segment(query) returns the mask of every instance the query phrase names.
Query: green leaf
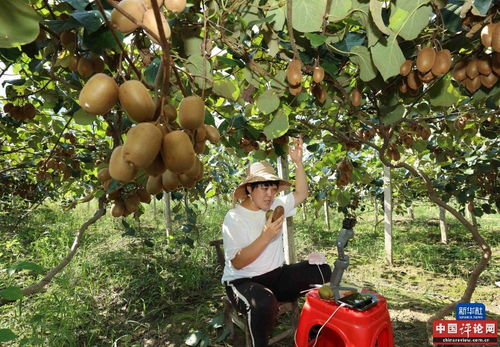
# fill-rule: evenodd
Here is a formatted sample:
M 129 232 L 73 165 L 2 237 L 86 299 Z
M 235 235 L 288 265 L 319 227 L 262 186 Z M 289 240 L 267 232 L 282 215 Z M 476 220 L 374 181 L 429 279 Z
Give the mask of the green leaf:
M 227 99 L 235 101 L 238 99 L 240 92 L 239 94 L 239 89 L 236 88 L 232 81 L 228 80 L 217 80 L 216 82 L 215 80 L 213 87 L 213 91 L 217 94 Z
M 18 300 L 22 298 L 23 296 L 22 292 L 20 287 L 8 287 L 1 290 L 0 291 L 0 297 L 1 297 L 7 300 Z
M 63 2 L 69 3 L 74 9 L 79 10 L 83 10 L 88 6 L 89 2 L 88 0 L 66 0 Z
M 271 113 L 276 110 L 279 106 L 280 104 L 280 100 L 279 98 L 274 91 L 270 90 L 268 90 L 261 94 L 256 101 L 256 105 L 259 110 L 265 114 L 267 114 Z
M 276 31 L 282 31 L 285 23 L 286 18 L 285 11 L 285 7 L 277 7 L 267 12 L 268 17 L 269 16 L 274 15 L 273 20 L 273 29 Z M 274 3 L 269 5 L 278 5 L 275 1 Z
M 183 45 L 185 53 L 187 56 L 196 55 L 200 55 L 202 54 L 201 49 L 201 47 L 203 40 L 201 37 L 195 36 L 191 36 L 183 40 Z
M 306 33 L 305 35 L 309 40 L 312 46 L 315 47 L 322 46 L 320 45 L 324 44 L 327 38 L 327 37 L 322 35 L 310 33 Z
M 144 73 L 145 80 L 150 84 L 154 85 L 161 61 L 159 58 L 155 58 L 149 65 L 146 69 Z
M 326 0 L 293 0 L 292 17 L 292 24 L 294 29 L 303 33 L 320 31 L 326 7 Z
M 0 329 L 0 342 L 6 342 L 11 341 L 17 338 L 17 335 L 13 333 L 10 329 L 4 328 L 2 329 Z
M 9 266 L 7 269 L 8 274 L 11 275 L 16 272 L 27 270 L 32 271 L 36 273 L 40 273 L 44 271 L 45 269 L 41 266 L 37 264 L 30 262 L 26 261 L 22 261 Z
M 375 78 L 377 74 L 377 70 L 371 58 L 370 52 L 367 47 L 363 46 L 355 46 L 350 51 L 351 55 L 349 56 L 352 62 L 358 66 L 360 70 L 360 76 L 361 80 L 366 82 L 371 80 Z
M 271 122 L 271 123 L 264 127 L 263 132 L 268 140 L 273 140 L 271 139 L 277 138 L 283 135 L 288 131 L 289 127 L 289 123 L 287 115 L 281 110 L 279 110 Z
M 392 30 L 391 30 L 386 26 L 382 17 L 382 8 L 383 2 L 382 2 L 378 0 L 370 0 L 369 7 L 370 5 L 370 13 L 373 20 L 379 30 L 383 33 L 389 36 L 393 34 Z
M 97 116 L 89 114 L 82 109 L 81 108 L 73 114 L 73 118 L 77 124 L 84 125 L 88 125 L 92 124 L 93 121 L 97 120 Z
M 399 74 L 401 64 L 406 60 L 397 42 L 395 35 L 391 35 L 386 41 L 382 40 L 375 45 L 371 48 L 372 57 L 375 65 L 380 72 L 382 76 L 385 81 L 391 77 Z
M 330 10 L 329 16 L 328 18 L 330 22 L 337 22 L 342 20 L 348 16 L 352 7 L 352 1 L 350 0 L 332 0 Z
M 477 12 L 478 15 L 485 16 L 488 12 L 492 4 L 492 1 L 494 0 L 474 0 L 473 6 Z
M 110 30 L 102 26 L 100 29 L 92 33 L 84 32 L 83 42 L 91 51 L 99 53 L 103 53 L 107 49 L 113 49 L 118 48 L 118 44 L 116 42 Z M 116 31 L 117 38 L 122 42 L 124 35 Z
M 81 27 L 81 23 L 79 23 L 76 19 L 72 18 L 70 18 L 66 20 L 45 20 L 44 22 L 49 28 L 57 33 L 59 33 L 76 28 Z
M 212 82 L 212 78 L 211 65 L 209 60 L 205 59 L 200 55 L 193 55 L 188 58 L 188 62 L 186 66 L 189 72 L 190 73 L 197 76 L 194 79 L 197 85 L 201 88 L 206 87 L 210 87 Z
M 394 107 L 385 108 L 381 107 L 382 119 L 384 124 L 392 124 L 397 121 L 401 119 L 404 115 L 406 110 L 404 106 L 400 104 L 399 104 Z
M 442 79 L 435 83 L 429 91 L 430 103 L 434 106 L 450 106 L 454 104 L 458 101 L 461 96 L 460 90 L 457 90 L 451 82 L 451 78 L 449 75 L 445 75 Z
M 90 11 L 76 11 L 71 14 L 71 16 L 84 26 L 88 31 L 90 33 L 97 31 L 105 22 L 101 14 L 98 10 L 92 10 Z
M 15 47 L 35 40 L 39 33 L 39 24 L 40 18 L 36 12 L 31 8 L 25 0 L 2 0 L 0 3 L 0 47 L 6 48 Z
M 422 6 L 422 3 L 429 2 L 420 0 L 422 1 L 412 1 L 411 7 L 403 5 L 407 3 L 400 1 L 396 1 L 396 6 L 401 3 L 402 7 L 395 7 L 391 13 L 389 28 L 391 29 L 406 40 L 414 40 L 429 23 L 430 18 L 432 14 L 432 7 L 429 5 Z

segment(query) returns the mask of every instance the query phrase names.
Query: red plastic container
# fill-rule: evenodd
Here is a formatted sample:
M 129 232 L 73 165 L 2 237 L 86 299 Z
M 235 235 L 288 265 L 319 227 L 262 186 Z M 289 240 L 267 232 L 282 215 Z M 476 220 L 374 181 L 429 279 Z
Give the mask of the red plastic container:
M 382 296 L 373 292 L 377 296 L 378 302 L 373 306 L 364 311 L 359 311 L 344 307 L 340 308 L 322 329 L 319 335 L 315 347 L 394 347 L 392 327 L 386 301 L 386 299 Z M 296 334 L 296 346 L 301 347 L 310 347 L 314 345 L 315 339 L 310 339 L 309 335 L 312 328 L 316 326 L 318 328 L 324 324 L 339 305 L 333 301 L 324 300 L 319 297 L 318 290 L 316 289 L 309 292 L 306 297 L 306 301 L 302 310 L 299 321 Z

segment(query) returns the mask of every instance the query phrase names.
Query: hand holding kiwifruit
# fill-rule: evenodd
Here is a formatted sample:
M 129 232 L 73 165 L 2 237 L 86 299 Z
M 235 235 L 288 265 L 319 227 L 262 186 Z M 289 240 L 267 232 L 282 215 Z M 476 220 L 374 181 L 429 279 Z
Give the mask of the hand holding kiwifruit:
M 284 210 L 283 206 L 279 205 L 273 210 L 268 210 L 266 213 L 266 220 L 269 219 L 269 214 L 272 213 L 271 222 L 274 222 L 284 215 Z

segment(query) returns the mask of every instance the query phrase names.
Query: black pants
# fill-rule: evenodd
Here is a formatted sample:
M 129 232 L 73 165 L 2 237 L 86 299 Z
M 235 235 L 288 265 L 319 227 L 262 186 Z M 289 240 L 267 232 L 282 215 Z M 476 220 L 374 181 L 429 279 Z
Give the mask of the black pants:
M 295 264 L 285 265 L 267 273 L 256 277 L 239 279 L 226 283 L 226 292 L 234 307 L 240 312 L 244 313 L 247 318 L 247 322 L 250 328 L 253 347 L 264 347 L 268 345 L 268 341 L 275 323 L 278 311 L 278 302 L 292 301 L 298 298 L 301 294 L 300 292 L 311 288 L 310 284 L 320 284 L 330 281 L 331 269 L 328 264 L 320 265 L 311 265 L 306 261 Z

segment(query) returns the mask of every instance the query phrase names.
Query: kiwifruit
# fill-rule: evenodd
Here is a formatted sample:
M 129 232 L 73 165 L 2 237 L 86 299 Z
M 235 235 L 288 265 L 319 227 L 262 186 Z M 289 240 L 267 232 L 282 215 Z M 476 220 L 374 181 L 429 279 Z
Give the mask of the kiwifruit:
M 492 35 L 495 25 L 494 23 L 490 23 L 482 28 L 481 33 L 481 41 L 484 47 L 491 47 L 492 41 Z
M 218 130 L 214 126 L 206 124 L 204 124 L 204 125 L 206 132 L 206 137 L 212 144 L 216 144 L 220 142 L 220 135 Z
M 179 179 L 179 175 L 167 169 L 162 175 L 161 178 L 162 189 L 168 192 L 176 190 L 179 187 L 180 183 Z
M 95 56 L 89 59 L 91 60 L 93 65 L 93 69 L 94 73 L 100 73 L 104 71 L 105 64 L 103 59 L 101 57 Z
M 149 176 L 147 182 L 146 186 L 146 190 L 149 194 L 154 195 L 158 194 L 159 193 L 163 190 L 162 183 L 162 176 L 160 175 L 158 176 Z
M 422 85 L 421 81 L 420 80 L 417 76 L 417 74 L 416 72 L 412 70 L 408 75 L 407 78 L 407 84 L 410 89 L 411 90 L 415 91 L 419 90 Z
M 433 65 L 431 69 L 433 75 L 438 76 L 446 74 L 449 70 L 451 66 L 452 60 L 451 54 L 449 50 L 448 49 L 444 49 L 437 52 L 435 60 Z
M 158 154 L 151 164 L 147 167 L 143 169 L 151 176 L 158 176 L 162 174 L 166 169 L 165 162 L 164 164 L 163 159 L 160 153 L 158 153 Z
M 121 197 L 122 189 L 117 189 L 111 192 L 108 192 L 107 196 L 109 200 L 114 201 L 119 200 Z M 111 183 L 111 180 L 107 181 L 105 181 Z M 106 188 L 105 190 L 107 191 L 108 189 Z M 109 188 L 109 183 L 108 186 Z
M 137 189 L 136 194 L 139 198 L 140 202 L 149 204 L 151 200 L 151 196 L 147 191 L 145 188 L 141 187 L 142 188 Z
M 477 63 L 478 60 L 476 58 L 472 58 L 467 65 L 466 70 L 466 74 L 469 79 L 473 79 L 479 75 L 479 73 Z
M 293 59 L 289 64 L 287 70 L 287 80 L 289 84 L 293 87 L 294 87 L 298 86 L 301 82 L 302 78 L 302 64 L 300 60 L 298 59 Z
M 316 83 L 320 83 L 323 81 L 324 77 L 324 70 L 322 67 L 318 66 L 316 66 L 313 71 L 313 79 Z
M 141 22 L 147 7 L 144 6 L 143 0 L 123 0 L 117 5 L 120 9 L 129 14 L 135 19 L 137 23 Z M 131 21 L 116 9 L 113 9 L 111 13 L 111 23 L 113 28 L 118 31 L 122 33 L 128 33 L 138 28 L 139 25 Z
M 120 217 L 124 215 L 125 209 L 124 203 L 121 201 L 116 201 L 112 206 L 110 211 L 112 216 L 115 217 Z
M 204 171 L 204 167 L 202 162 L 200 160 L 200 165 L 199 167 L 198 174 L 194 177 L 195 181 L 198 181 L 202 179 L 203 177 Z
M 71 48 L 75 46 L 76 44 L 76 35 L 74 32 L 68 31 L 64 31 L 60 34 L 59 38 L 62 46 L 66 48 Z
M 78 68 L 78 64 L 79 58 L 77 55 L 72 55 L 69 59 L 68 65 L 68 69 L 72 71 L 76 72 Z
M 206 148 L 206 144 L 205 141 L 201 141 L 203 142 L 195 142 L 194 146 L 193 147 L 194 151 L 196 154 L 200 154 L 204 153 Z
M 36 110 L 33 104 L 29 103 L 26 103 L 26 104 L 22 106 L 21 111 L 23 114 L 23 118 L 26 119 L 32 119 L 34 118 L 36 114 Z
M 426 73 L 431 69 L 434 64 L 434 63 L 436 56 L 436 52 L 434 48 L 432 47 L 427 47 L 421 50 L 420 50 L 417 56 L 416 63 L 417 69 L 422 73 Z
M 165 0 L 165 7 L 170 11 L 174 13 L 179 13 L 183 11 L 185 9 L 186 5 L 186 0 Z
M 467 76 L 466 72 L 467 66 L 467 62 L 463 60 L 458 62 L 457 63 L 454 67 L 453 73 L 452 76 L 456 81 L 463 81 Z
M 14 106 L 14 104 L 10 102 L 4 105 L 3 110 L 6 113 L 10 113 L 12 110 Z
M 79 105 L 88 113 L 96 115 L 101 115 L 107 113 L 116 103 L 118 99 L 119 90 L 118 86 L 113 78 L 103 73 L 97 73 L 89 79 L 80 92 L 79 97 Z
M 361 104 L 362 96 L 360 91 L 356 88 L 354 88 L 351 92 L 351 102 L 352 106 L 357 107 L 359 107 Z
M 147 9 L 151 9 L 153 8 L 152 4 L 152 0 L 143 0 L 144 4 L 146 8 Z M 156 0 L 156 2 L 159 8 L 164 4 L 164 0 Z
M 156 43 L 160 43 L 150 34 L 150 32 L 154 33 L 160 40 L 160 35 L 156 19 L 154 13 L 153 9 L 148 9 L 144 14 L 142 21 L 143 26 L 149 30 L 145 32 L 150 38 L 150 39 Z M 160 13 L 161 20 L 163 28 L 164 33 L 167 40 L 171 37 L 171 30 L 169 25 L 163 13 Z
M 163 106 L 163 113 L 164 117 L 169 121 L 167 122 L 172 122 L 176 120 L 177 118 L 177 111 L 175 107 L 173 105 L 165 103 Z
M 319 91 L 316 97 L 316 100 L 321 104 L 323 104 L 326 100 L 327 94 L 325 88 L 322 88 L 320 85 Z
M 465 87 L 469 92 L 473 94 L 474 93 L 479 89 L 481 85 L 481 81 L 479 75 L 479 74 L 474 78 L 473 79 L 469 78 L 465 79 L 464 83 Z
M 492 72 L 488 75 L 480 75 L 480 80 L 482 85 L 489 89 L 490 88 L 491 88 L 497 83 L 498 79 L 498 77 Z
M 124 201 L 125 208 L 128 213 L 132 213 L 136 212 L 139 208 L 140 203 L 140 199 L 138 195 L 134 193 L 126 198 Z
M 196 157 L 194 162 L 192 166 L 188 170 L 184 172 L 187 176 L 194 180 L 198 175 L 200 168 L 202 165 L 202 164 L 198 157 Z
M 491 46 L 493 50 L 494 51 L 498 53 L 499 51 L 500 53 L 500 23 L 495 23 L 492 31 L 491 42 Z
M 492 71 L 489 59 L 485 57 L 481 57 L 477 59 L 477 67 L 478 71 L 481 75 L 485 75 L 485 76 L 489 75 Z
M 195 141 L 198 142 L 202 142 L 206 140 L 206 130 L 203 123 L 203 125 L 194 130 L 195 137 Z
M 284 210 L 283 206 L 279 205 L 274 209 L 271 219 L 271 222 L 274 222 L 280 218 L 284 215 Z
M 302 85 L 297 85 L 299 86 L 289 86 L 289 90 L 290 94 L 294 95 L 295 96 L 299 94 L 302 90 Z
M 107 168 L 103 168 L 98 171 L 97 177 L 100 182 L 104 182 L 110 179 L 111 179 L 111 177 L 109 173 L 109 169 Z
M 205 104 L 202 98 L 195 95 L 185 97 L 180 103 L 179 106 L 179 123 L 183 129 L 188 129 L 193 130 L 203 125 L 205 118 Z
M 87 77 L 91 76 L 94 72 L 93 64 L 92 61 L 84 57 L 81 57 L 78 61 L 77 70 L 79 74 L 83 77 Z
M 182 173 L 180 174 L 179 175 L 179 181 L 181 185 L 185 188 L 191 188 L 195 186 L 196 185 L 196 181 L 190 177 L 183 173 Z
M 407 76 L 410 72 L 412 69 L 413 65 L 413 61 L 408 59 L 409 60 L 405 60 L 405 61 L 400 67 L 400 75 L 405 76 Z
M 168 169 L 175 173 L 181 173 L 187 170 L 192 166 L 195 159 L 195 153 L 189 136 L 184 132 L 179 130 L 175 130 L 163 136 L 162 151 L 162 155 L 165 163 Z
M 497 52 L 493 53 L 491 64 L 491 67 L 495 74 L 500 77 L 500 53 L 495 53 Z
M 129 80 L 120 85 L 119 90 L 118 97 L 121 105 L 131 119 L 138 123 L 153 120 L 156 106 L 146 87 L 139 81 L 135 80 Z
M 402 82 L 399 88 L 400 93 L 405 94 L 408 92 L 408 86 L 405 81 L 402 81 Z
M 129 165 L 133 165 L 137 168 L 145 168 L 151 165 L 157 156 L 160 150 L 163 135 L 160 129 L 151 123 L 145 122 L 144 123 L 140 123 L 130 129 L 127 134 L 127 137 L 124 143 L 122 151 L 123 158 Z
M 424 83 L 430 83 L 436 77 L 432 72 L 432 70 L 426 73 L 422 73 L 418 72 L 418 78 Z
M 123 146 L 117 146 L 113 151 L 110 158 L 109 165 L 109 173 L 111 177 L 117 180 L 124 182 L 129 182 L 134 179 L 137 172 L 136 168 L 128 164 L 123 158 L 123 154 L 122 152 Z

